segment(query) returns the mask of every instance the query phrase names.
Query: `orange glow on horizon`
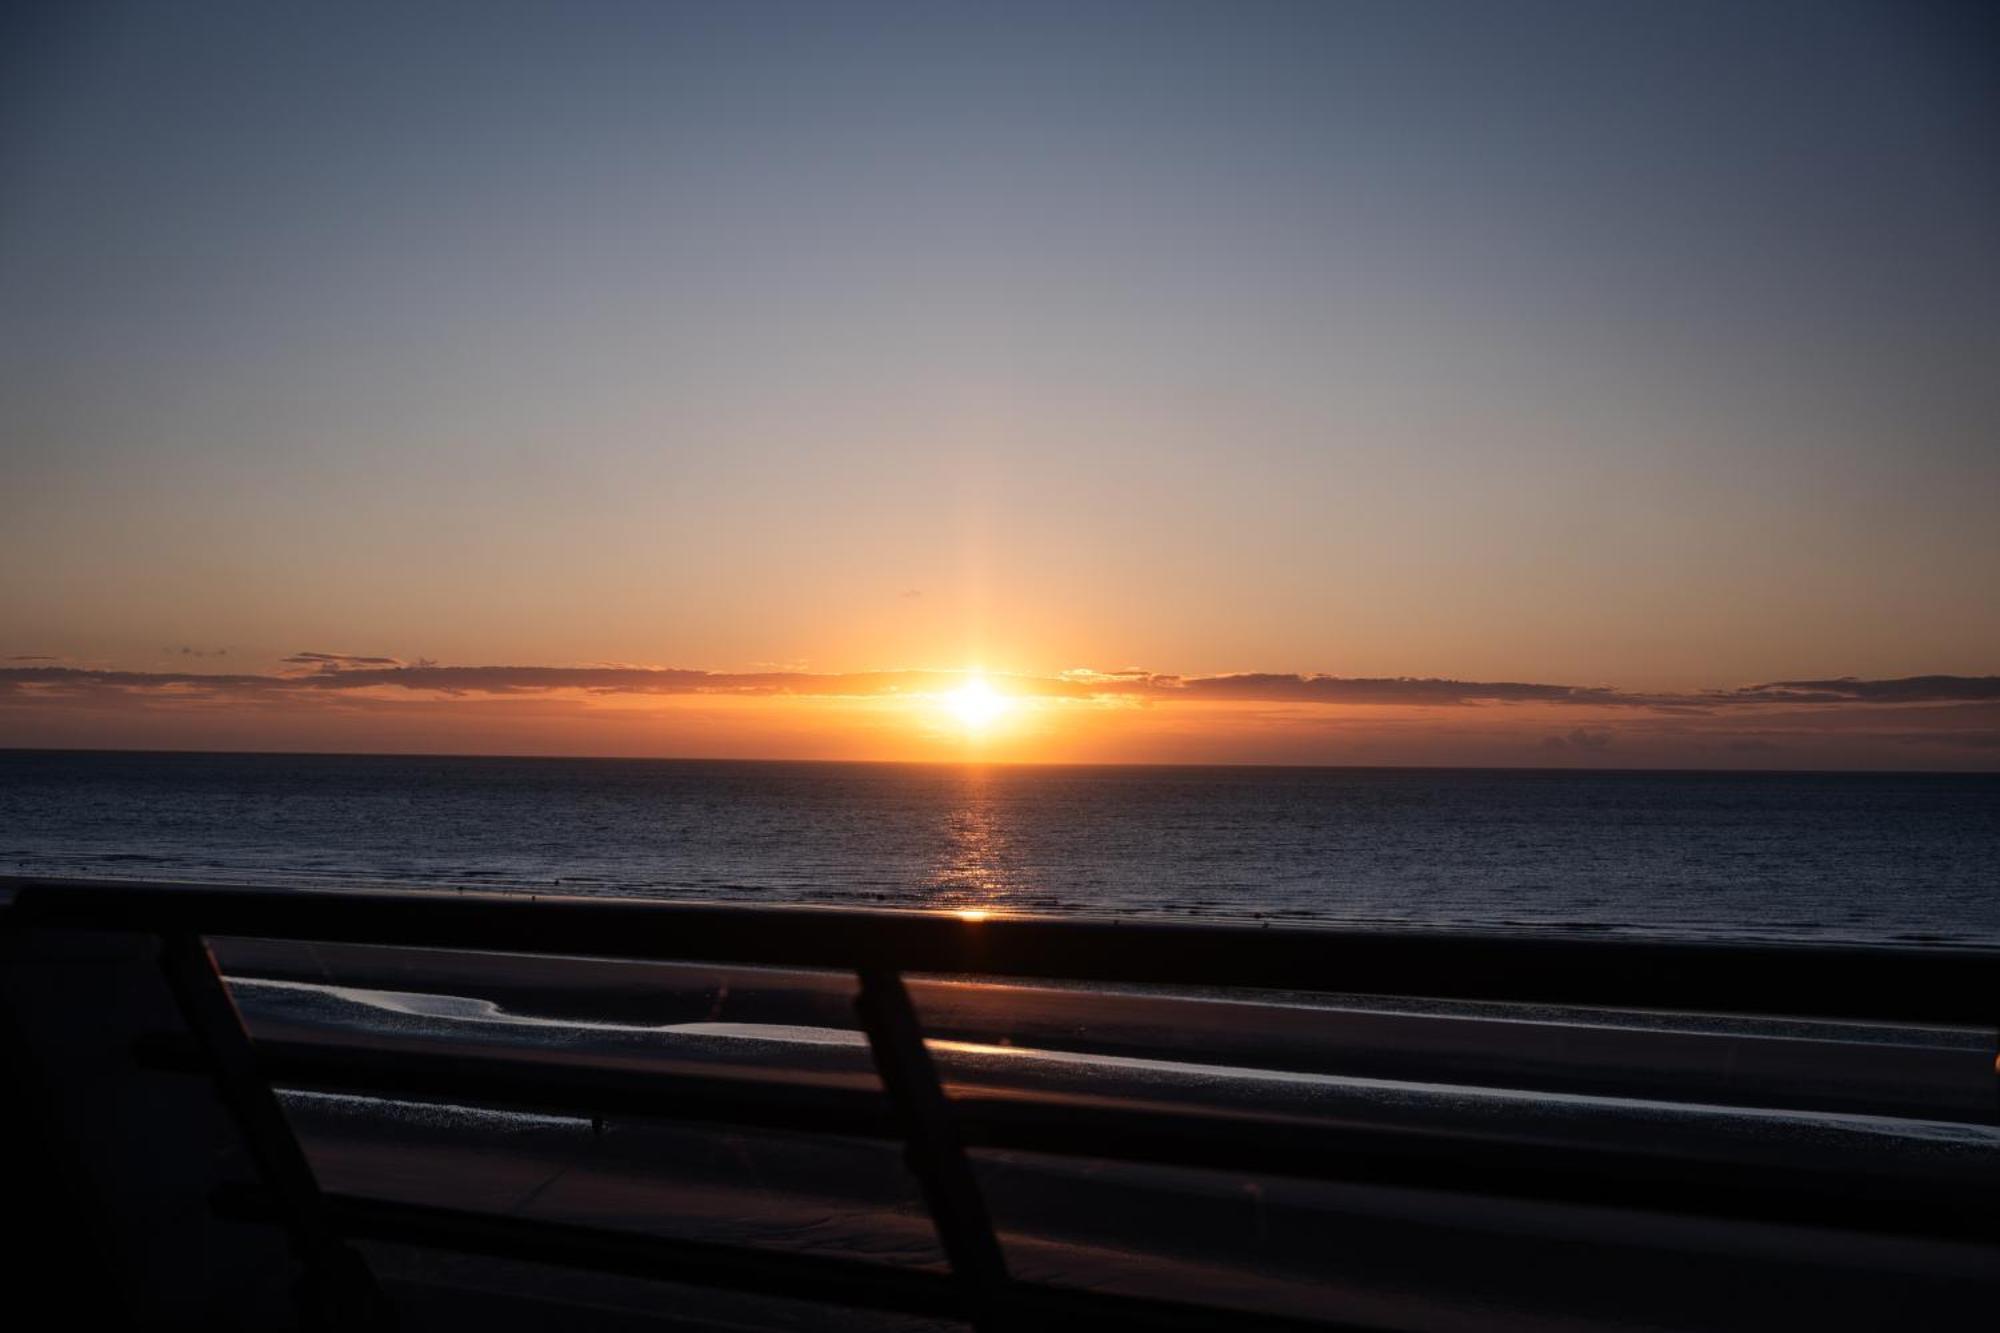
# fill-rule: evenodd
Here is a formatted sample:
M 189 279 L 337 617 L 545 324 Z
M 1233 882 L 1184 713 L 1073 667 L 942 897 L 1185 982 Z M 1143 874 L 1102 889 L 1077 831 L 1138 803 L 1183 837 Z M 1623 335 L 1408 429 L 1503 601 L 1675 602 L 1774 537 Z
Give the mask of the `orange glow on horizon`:
M 34 748 L 107 748 L 917 762 L 983 767 L 1001 764 L 1311 764 L 1530 767 L 1887 767 L 1916 753 L 1938 770 L 1981 768 L 1988 752 L 1964 740 L 1984 680 L 1950 686 L 1968 696 L 1949 706 L 1926 701 L 1892 707 L 1865 699 L 1858 684 L 1849 702 L 1804 702 L 1791 690 L 1730 690 L 1660 696 L 1611 690 L 1515 699 L 1522 686 L 1472 684 L 1438 703 L 1440 681 L 1426 678 L 1362 679 L 1283 674 L 1200 677 L 1028 667 L 893 668 L 874 672 L 685 672 L 639 667 L 371 666 L 237 672 L 143 672 L 55 665 L 0 668 L 0 724 L 10 741 Z M 963 883 L 977 886 L 984 857 L 968 829 Z

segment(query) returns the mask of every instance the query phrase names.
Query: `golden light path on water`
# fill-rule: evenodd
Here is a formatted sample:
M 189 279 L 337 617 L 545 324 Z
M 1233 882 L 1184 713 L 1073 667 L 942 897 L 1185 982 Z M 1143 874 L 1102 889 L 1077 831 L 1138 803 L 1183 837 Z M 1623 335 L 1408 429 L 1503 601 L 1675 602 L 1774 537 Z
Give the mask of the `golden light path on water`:
M 969 764 L 956 776 L 963 796 L 947 817 L 939 861 L 930 878 L 937 906 L 952 910 L 968 922 L 980 921 L 1003 909 L 1017 887 L 1008 869 L 1008 842 L 994 788 L 995 775 L 983 765 Z

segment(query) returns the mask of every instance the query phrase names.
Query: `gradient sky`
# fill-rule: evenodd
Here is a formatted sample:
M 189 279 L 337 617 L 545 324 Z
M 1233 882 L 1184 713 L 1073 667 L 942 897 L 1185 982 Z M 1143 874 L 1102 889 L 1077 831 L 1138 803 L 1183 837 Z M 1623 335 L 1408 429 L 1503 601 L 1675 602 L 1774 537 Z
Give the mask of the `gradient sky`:
M 1994 767 L 2000 731 L 2000 141 L 2000 22 L 1991 6 L 1845 3 L 1040 5 L 192 4 L 10 6 L 0 53 L 0 658 L 0 743 L 909 757 L 957 752 L 964 739 L 877 705 L 924 691 L 912 673 L 979 666 L 1037 705 L 983 752 L 1024 758 Z M 337 690 L 286 683 L 366 667 L 299 652 L 498 668 L 624 665 L 718 673 L 724 685 L 680 691 L 568 678 L 353 679 Z M 1467 681 L 1464 697 L 1199 697 L 1184 683 L 1233 673 Z M 1759 684 L 1957 678 L 1917 698 L 1729 696 Z M 1178 684 L 1070 700 L 1078 672 L 1142 671 Z M 1516 698 L 1480 681 L 1618 692 Z

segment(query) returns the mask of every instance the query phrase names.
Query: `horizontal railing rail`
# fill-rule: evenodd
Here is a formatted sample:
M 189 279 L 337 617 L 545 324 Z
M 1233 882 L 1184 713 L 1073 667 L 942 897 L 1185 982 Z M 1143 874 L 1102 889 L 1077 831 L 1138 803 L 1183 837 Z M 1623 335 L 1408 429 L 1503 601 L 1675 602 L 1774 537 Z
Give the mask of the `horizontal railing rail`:
M 1325 1181 L 1642 1208 L 1663 1212 L 1940 1238 L 2000 1241 L 2000 1219 L 1984 1179 L 1912 1179 L 1893 1169 L 1859 1172 L 1722 1161 L 1651 1145 L 1633 1149 L 1428 1127 L 1366 1126 L 1296 1114 L 1139 1104 L 1106 1104 L 1016 1090 L 998 1096 L 975 1088 L 953 1090 L 951 1101 L 960 1136 L 968 1147 Z M 649 1118 L 763 1130 L 893 1140 L 901 1137 L 889 1098 L 873 1088 L 791 1083 L 739 1073 L 637 1072 L 576 1059 L 550 1060 L 455 1052 L 448 1061 L 417 1049 L 387 1050 L 280 1039 L 257 1042 L 260 1068 L 271 1082 L 289 1089 L 461 1103 L 570 1116 Z M 139 1054 L 152 1068 L 195 1070 L 200 1058 L 187 1044 L 154 1043 Z
M 334 892 L 17 878 L 0 880 L 17 921 L 264 938 L 806 968 L 986 975 L 1083 982 L 1276 989 L 1480 1001 L 1988 1027 L 2000 1019 L 2000 950 L 1862 945 L 1728 943 L 1558 936 L 1002 916 L 867 909 L 745 906 L 614 898 L 431 891 Z

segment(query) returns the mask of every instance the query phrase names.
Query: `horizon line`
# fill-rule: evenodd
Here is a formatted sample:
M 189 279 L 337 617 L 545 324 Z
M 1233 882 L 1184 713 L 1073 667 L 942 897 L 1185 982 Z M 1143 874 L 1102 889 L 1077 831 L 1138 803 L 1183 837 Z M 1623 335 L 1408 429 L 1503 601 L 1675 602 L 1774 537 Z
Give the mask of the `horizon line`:
M 1947 778 L 2000 778 L 2000 768 L 1976 769 L 1746 767 L 1391 763 L 1359 764 L 1208 761 L 1165 761 L 1027 760 L 998 758 L 894 759 L 789 758 L 699 755 L 620 755 L 560 753 L 359 750 L 216 749 L 131 746 L 24 746 L 0 744 L 0 755 L 108 755 L 328 759 L 410 759 L 581 762 L 622 764 L 675 763 L 951 768 L 1168 769 L 1246 769 L 1295 771 L 1539 773 L 1573 775 L 1857 776 Z

